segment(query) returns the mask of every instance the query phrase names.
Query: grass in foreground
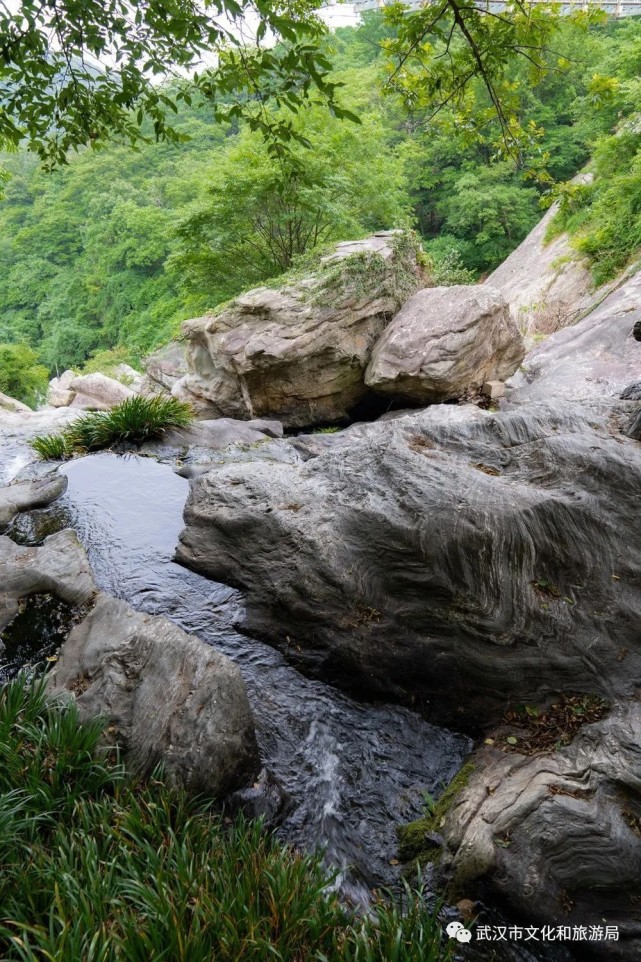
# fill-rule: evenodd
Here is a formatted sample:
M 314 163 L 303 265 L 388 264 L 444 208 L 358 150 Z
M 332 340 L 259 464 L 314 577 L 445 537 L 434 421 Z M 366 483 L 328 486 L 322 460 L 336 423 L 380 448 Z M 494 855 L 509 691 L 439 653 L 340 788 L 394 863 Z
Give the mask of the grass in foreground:
M 140 397 L 136 396 L 127 399 L 109 411 L 96 411 L 85 414 L 73 422 L 60 433 L 35 437 L 30 443 L 43 460 L 60 460 L 70 457 L 74 454 L 107 448 L 118 442 L 141 443 L 149 439 L 159 437 L 166 429 L 187 427 L 194 417 L 189 405 L 171 396 Z
M 75 707 L 47 702 L 42 680 L 30 684 L 20 677 L 0 689 L 0 957 L 3 961 L 96 962 L 286 962 L 444 962 L 451 959 L 433 914 L 421 903 L 420 893 L 407 893 L 405 911 L 381 901 L 374 918 L 354 921 L 327 888 L 328 881 L 316 859 L 298 855 L 261 830 L 261 823 L 225 822 L 204 799 L 193 799 L 167 786 L 159 776 L 142 783 L 131 780 L 116 757 L 99 753 L 100 724 L 79 725 Z

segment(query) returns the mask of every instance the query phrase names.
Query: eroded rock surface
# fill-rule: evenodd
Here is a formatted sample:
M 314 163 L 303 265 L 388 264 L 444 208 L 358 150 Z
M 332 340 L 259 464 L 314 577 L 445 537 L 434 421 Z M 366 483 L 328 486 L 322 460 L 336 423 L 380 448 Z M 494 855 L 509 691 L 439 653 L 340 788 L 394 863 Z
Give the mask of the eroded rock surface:
M 8 485 L 0 486 L 0 533 L 6 530 L 11 522 L 19 512 L 48 506 L 64 494 L 67 486 L 67 477 L 52 471 L 40 479 L 16 481 Z
M 98 372 L 75 377 L 70 383 L 69 390 L 74 391 L 74 397 L 71 403 L 71 407 L 78 407 L 86 409 L 107 410 L 117 405 L 126 399 L 134 396 L 134 392 L 123 384 L 116 380 Z
M 404 299 L 422 284 L 415 241 L 399 232 L 388 232 L 348 245 L 340 245 L 335 256 L 326 258 L 318 272 L 277 289 L 260 288 L 241 295 L 218 313 L 186 322 L 184 329 L 187 340 L 188 375 L 172 387 L 173 393 L 195 405 L 200 416 L 240 418 L 276 417 L 288 426 L 300 426 L 346 419 L 350 410 L 368 394 L 363 377 L 374 345 Z
M 531 923 L 574 926 L 611 925 L 619 928 L 619 940 L 585 940 L 580 946 L 582 957 L 617 960 L 638 960 L 641 951 L 641 703 L 633 700 L 618 706 L 606 720 L 585 727 L 570 746 L 553 753 L 531 757 L 485 748 L 473 757 L 475 772 L 459 793 L 440 829 L 444 842 L 444 867 L 455 889 L 467 893 L 482 887 L 505 900 Z
M 229 659 L 201 641 L 185 633 L 166 618 L 135 612 L 127 603 L 101 594 L 91 612 L 70 634 L 48 679 L 51 694 L 73 693 L 82 719 L 104 716 L 112 735 L 124 747 L 130 767 L 147 774 L 161 762 L 170 778 L 191 788 L 220 798 L 250 781 L 260 768 L 252 717 L 240 671 Z
M 618 398 L 632 382 L 638 381 L 641 368 L 641 343 L 634 338 L 633 332 L 635 324 L 641 316 L 641 271 L 613 291 L 593 310 L 579 322 L 548 337 L 528 354 L 522 368 L 509 382 L 509 399 L 519 403 L 559 398 L 580 401 L 601 397 Z
M 595 291 L 588 266 L 572 247 L 567 234 L 561 233 L 546 243 L 550 223 L 558 211 L 558 204 L 554 204 L 527 237 L 487 279 L 486 284 L 500 291 L 509 304 L 514 319 L 530 343 L 535 334 L 548 335 L 575 322 L 600 301 L 610 287 Z M 586 179 L 586 175 L 581 175 L 577 180 Z
M 343 686 L 428 704 L 434 717 L 453 724 L 485 724 L 513 701 L 537 704 L 549 693 L 565 689 L 595 691 L 607 698 L 630 693 L 641 680 L 640 618 L 641 532 L 637 523 L 637 499 L 641 476 L 641 448 L 618 432 L 628 416 L 625 404 L 598 406 L 536 405 L 498 414 L 472 407 L 434 406 L 422 412 L 368 425 L 346 445 L 345 436 L 308 461 L 226 463 L 193 481 L 177 558 L 210 577 L 245 589 L 247 602 L 244 629 L 281 645 L 293 661 Z
M 391 395 L 400 400 L 428 403 L 459 397 L 469 389 L 478 389 L 487 381 L 503 381 L 515 373 L 524 357 L 525 349 L 522 338 L 511 316 L 507 303 L 499 292 L 485 285 L 467 286 L 424 288 L 410 297 L 376 343 L 365 377 L 365 383 L 376 392 Z

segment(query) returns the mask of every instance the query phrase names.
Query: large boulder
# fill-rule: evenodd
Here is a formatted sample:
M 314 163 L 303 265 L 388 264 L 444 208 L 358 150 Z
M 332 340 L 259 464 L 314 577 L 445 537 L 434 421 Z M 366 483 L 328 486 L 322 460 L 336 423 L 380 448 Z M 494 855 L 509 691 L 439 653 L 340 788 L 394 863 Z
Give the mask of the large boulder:
M 339 246 L 334 255 L 327 257 L 316 272 L 298 280 L 287 281 L 280 289 L 260 288 L 239 296 L 218 313 L 186 322 L 184 332 L 188 342 L 187 356 L 190 372 L 172 388 L 174 394 L 193 403 L 201 416 L 242 418 L 276 417 L 288 426 L 301 426 L 344 419 L 368 392 L 363 378 L 373 347 L 402 302 L 421 284 L 417 245 L 412 236 L 398 232 L 387 232 L 356 242 Z
M 240 627 L 281 646 L 302 667 L 347 688 L 418 702 L 441 721 L 476 726 L 499 716 L 510 702 L 540 703 L 547 694 L 568 688 L 599 692 L 605 697 L 631 692 L 641 681 L 640 597 L 641 545 L 637 499 L 641 478 L 641 447 L 618 433 L 628 415 L 626 403 L 587 407 L 534 405 L 502 413 L 485 412 L 473 406 L 434 405 L 422 412 L 368 425 L 304 462 L 223 464 L 191 482 L 178 560 L 213 578 L 245 589 L 247 607 Z
M 521 370 L 511 379 L 509 397 L 513 401 L 520 402 L 563 398 L 578 401 L 602 397 L 606 398 L 619 397 L 631 383 L 638 380 L 641 367 L 641 344 L 634 336 L 634 327 L 641 317 L 641 271 L 638 271 L 605 297 L 599 305 L 580 321 L 550 336 L 528 354 Z
M 160 763 L 172 780 L 195 791 L 221 798 L 252 780 L 260 768 L 252 716 L 240 671 L 229 659 L 200 640 L 186 634 L 166 618 L 135 612 L 127 603 L 101 594 L 92 610 L 82 622 L 72 630 L 47 681 L 50 694 L 73 694 L 82 720 L 100 716 L 106 720 L 108 733 L 123 747 L 130 768 L 148 774 Z
M 50 693 L 76 698 L 81 719 L 104 717 L 109 739 L 117 741 L 126 753 L 129 766 L 145 774 L 162 762 L 170 778 L 192 789 L 221 797 L 249 783 L 260 769 L 252 718 L 240 672 L 230 660 L 200 640 L 188 635 L 165 618 L 137 613 L 128 604 L 98 592 L 87 557 L 74 531 L 64 530 L 48 537 L 40 547 L 17 545 L 7 537 L 0 537 L 0 679 L 3 675 L 3 662 L 19 656 L 36 661 L 51 655 L 51 639 L 62 645 L 54 670 L 47 676 Z M 43 638 L 27 637 L 37 627 Z
M 374 348 L 365 376 L 365 383 L 375 391 L 409 401 L 427 403 L 459 397 L 469 389 L 478 389 L 487 381 L 504 381 L 516 371 L 525 354 L 523 340 L 510 314 L 508 306 L 501 294 L 486 286 L 461 286 L 421 289 L 409 299 L 386 329 Z
M 73 370 L 66 370 L 63 374 L 50 380 L 47 396 L 47 403 L 53 407 L 65 407 L 70 405 L 74 399 L 76 392 L 71 388 L 72 383 L 78 376 Z
M 461 893 L 482 892 L 505 901 L 530 924 L 583 927 L 579 958 L 636 961 L 641 955 L 641 745 L 641 704 L 635 699 L 618 706 L 604 721 L 585 726 L 570 746 L 554 752 L 529 756 L 486 746 L 471 759 L 472 775 L 456 796 L 438 830 L 444 841 L 443 866 L 454 890 Z M 618 929 L 618 938 L 605 938 L 605 925 Z M 589 938 L 593 926 L 601 926 L 601 938 Z M 571 948 L 580 949 L 575 940 Z
M 140 394 L 144 392 L 145 384 L 145 378 L 142 373 L 126 363 L 120 363 L 113 369 L 113 373 L 118 381 L 136 394 Z
M 120 382 L 101 373 L 93 373 L 75 377 L 70 383 L 70 390 L 76 393 L 70 406 L 77 408 L 100 410 L 108 410 L 129 398 L 135 396 L 133 391 Z

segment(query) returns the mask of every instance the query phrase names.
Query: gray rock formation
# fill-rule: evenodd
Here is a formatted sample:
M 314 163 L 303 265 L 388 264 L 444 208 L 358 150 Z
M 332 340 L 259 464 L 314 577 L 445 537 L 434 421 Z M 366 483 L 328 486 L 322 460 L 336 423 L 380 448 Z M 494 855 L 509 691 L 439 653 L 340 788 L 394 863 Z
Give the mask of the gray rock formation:
M 494 896 L 499 895 L 532 924 L 619 926 L 619 941 L 586 940 L 580 945 L 581 958 L 634 961 L 641 956 L 641 745 L 641 704 L 635 700 L 619 706 L 604 721 L 584 727 L 570 746 L 554 753 L 532 757 L 485 748 L 472 757 L 475 772 L 450 809 L 440 830 L 445 841 L 444 864 L 455 889 L 467 893 L 484 885 Z
M 548 335 L 575 322 L 600 301 L 609 288 L 594 290 L 588 266 L 571 246 L 568 236 L 562 233 L 546 243 L 546 236 L 551 221 L 558 211 L 558 204 L 554 204 L 527 237 L 487 279 L 487 285 L 500 291 L 509 304 L 514 319 L 529 343 L 536 334 Z M 576 181 L 586 181 L 591 175 L 581 175 Z
M 69 390 L 76 393 L 70 405 L 75 408 L 102 410 L 107 410 L 127 399 L 134 396 L 134 392 L 118 381 L 103 374 L 93 373 L 75 377 L 70 383 Z
M 26 405 L 19 401 L 1 392 L 0 393 L 0 408 L 8 412 L 30 414 L 32 413 L 32 409 Z
M 522 368 L 509 382 L 509 399 L 518 403 L 559 398 L 581 401 L 601 397 L 618 397 L 631 382 L 638 380 L 641 369 L 641 345 L 633 336 L 634 323 L 641 317 L 641 271 L 635 274 L 606 296 L 600 304 L 579 322 L 550 336 L 528 354 Z
M 161 439 L 149 441 L 142 445 L 140 450 L 142 454 L 156 456 L 163 458 L 178 458 L 196 461 L 211 460 L 211 452 L 221 450 L 233 445 L 251 445 L 283 436 L 283 427 L 280 422 L 273 420 L 262 420 L 240 421 L 228 418 L 196 421 L 187 428 L 166 431 Z
M 116 366 L 113 371 L 117 380 L 136 394 L 142 393 L 145 385 L 145 378 L 142 373 L 126 363 L 121 363 Z
M 274 416 L 290 427 L 345 419 L 351 409 L 368 394 L 363 377 L 373 346 L 405 298 L 421 285 L 415 242 L 406 234 L 389 232 L 347 245 L 340 245 L 334 257 L 328 257 L 316 273 L 277 289 L 260 288 L 241 295 L 218 313 L 186 322 L 184 329 L 188 342 L 187 356 L 190 372 L 172 388 L 174 394 L 195 404 L 200 417 L 226 416 L 243 419 Z
M 45 507 L 63 495 L 67 487 L 67 477 L 56 472 L 52 472 L 39 479 L 16 481 L 8 485 L 0 486 L 0 533 L 6 530 L 17 514 L 22 511 Z
M 55 377 L 50 380 L 47 396 L 47 403 L 53 407 L 65 407 L 70 405 L 74 399 L 76 392 L 71 388 L 72 383 L 78 376 L 73 370 L 66 370 L 59 377 Z
M 102 715 L 108 722 L 107 732 L 125 749 L 128 763 L 134 770 L 148 773 L 161 763 L 170 778 L 192 790 L 222 797 L 253 779 L 260 767 L 252 717 L 240 671 L 226 656 L 184 632 L 165 618 L 135 612 L 127 603 L 101 594 L 89 615 L 72 630 L 47 681 L 51 694 L 73 694 L 82 720 Z
M 621 399 L 630 400 L 641 400 L 641 380 L 630 384 L 624 389 L 620 395 Z
M 627 416 L 627 405 L 536 406 L 495 414 L 472 407 L 434 406 L 422 412 L 368 425 L 347 444 L 344 437 L 307 462 L 224 464 L 193 481 L 177 558 L 212 578 L 244 588 L 247 602 L 244 629 L 281 645 L 294 662 L 343 686 L 428 704 L 432 715 L 455 725 L 486 723 L 514 701 L 538 704 L 547 694 L 567 688 L 598 692 L 607 698 L 632 692 L 641 679 L 640 618 L 641 532 L 637 523 L 637 498 L 641 477 L 641 447 L 618 433 Z
M 632 418 L 624 429 L 624 432 L 627 436 L 641 442 L 641 408 Z
M 170 392 L 176 383 L 188 373 L 185 343 L 178 341 L 172 341 L 145 358 L 143 364 L 146 374 L 143 390 L 148 393 L 161 393 Z
M 86 555 L 75 533 L 70 530 L 64 530 L 49 536 L 41 547 L 29 547 L 16 544 L 7 537 L 0 537 L 0 629 L 4 628 L 17 614 L 20 600 L 34 594 L 49 593 L 78 608 L 86 606 L 94 596 L 97 590 Z
M 138 771 L 148 772 L 161 762 L 171 779 L 219 798 L 250 783 L 260 768 L 252 719 L 243 682 L 237 667 L 227 658 L 195 637 L 188 635 L 165 618 L 137 613 L 126 603 L 98 592 L 86 555 L 73 530 L 64 530 L 47 538 L 41 547 L 19 546 L 6 537 L 0 537 L 0 632 L 20 614 L 21 604 L 32 596 L 49 595 L 70 604 L 76 622 L 60 650 L 58 661 L 47 681 L 52 694 L 76 698 L 82 720 L 102 715 L 106 721 L 110 738 L 117 740 L 127 754 L 128 764 Z
M 504 381 L 516 371 L 523 359 L 525 350 L 522 338 L 512 318 L 506 300 L 495 290 L 485 285 L 440 287 L 420 290 L 407 301 L 376 343 L 365 376 L 367 386 L 380 393 L 389 394 L 398 399 L 427 403 L 459 397 L 469 389 L 478 389 L 487 381 Z

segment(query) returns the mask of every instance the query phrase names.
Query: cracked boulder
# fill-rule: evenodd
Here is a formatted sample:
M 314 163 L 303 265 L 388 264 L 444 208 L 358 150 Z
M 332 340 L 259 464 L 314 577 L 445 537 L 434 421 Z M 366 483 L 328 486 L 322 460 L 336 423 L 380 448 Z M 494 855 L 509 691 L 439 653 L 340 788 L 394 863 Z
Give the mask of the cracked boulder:
M 444 845 L 442 866 L 454 893 L 486 892 L 507 902 L 527 922 L 567 926 L 617 926 L 620 939 L 583 941 L 581 958 L 633 961 L 641 956 L 641 706 L 637 699 L 618 706 L 604 721 L 585 726 L 569 746 L 549 754 L 527 756 L 486 747 L 472 757 L 473 774 L 459 792 L 439 828 Z
M 200 416 L 248 419 L 277 417 L 285 426 L 296 427 L 346 419 L 350 411 L 369 393 L 363 378 L 374 345 L 404 300 L 422 284 L 417 245 L 412 236 L 397 232 L 383 232 L 357 242 L 342 244 L 315 271 L 302 278 L 285 281 L 279 289 L 263 287 L 244 293 L 216 313 L 185 322 L 183 330 L 186 338 L 189 373 L 172 388 L 175 395 L 191 403 Z
M 619 434 L 628 414 L 625 402 L 590 406 L 534 405 L 497 414 L 471 406 L 441 405 L 366 426 L 362 432 L 344 431 L 331 446 L 305 461 L 226 463 L 192 480 L 177 559 L 209 577 L 244 589 L 247 602 L 240 629 L 279 645 L 293 663 L 346 689 L 415 703 L 442 723 L 476 727 L 499 717 L 510 703 L 538 704 L 558 690 L 593 691 L 607 699 L 631 694 L 641 682 L 641 540 L 637 503 L 641 480 L 641 450 L 638 443 Z
M 225 656 L 198 639 L 185 633 L 166 618 L 135 612 L 126 602 L 101 594 L 91 612 L 71 632 L 60 653 L 59 660 L 49 675 L 48 688 L 52 694 L 74 695 L 81 719 L 103 716 L 107 722 L 107 733 L 123 747 L 129 767 L 148 774 L 160 763 L 172 780 L 193 790 L 221 798 L 251 781 L 260 768 L 252 716 L 240 670 Z

